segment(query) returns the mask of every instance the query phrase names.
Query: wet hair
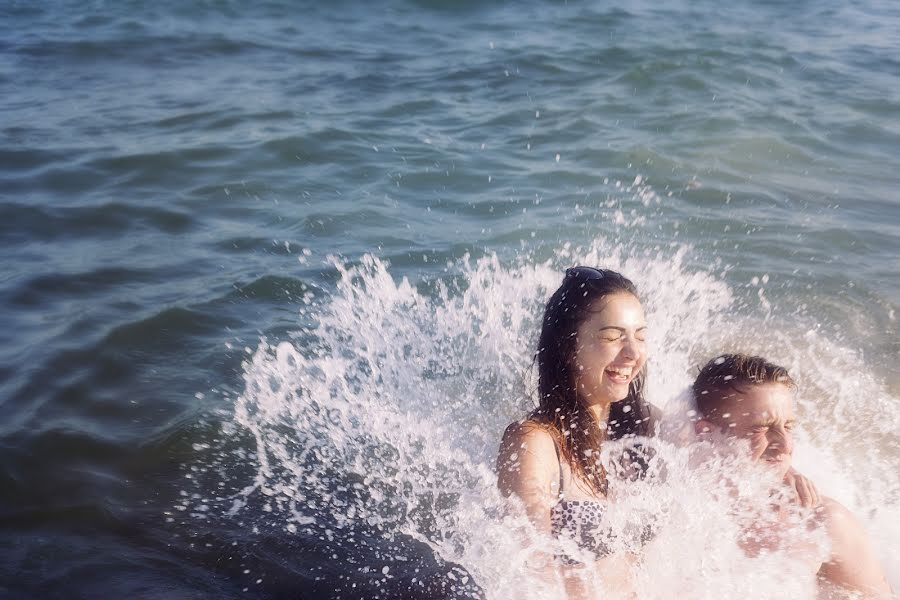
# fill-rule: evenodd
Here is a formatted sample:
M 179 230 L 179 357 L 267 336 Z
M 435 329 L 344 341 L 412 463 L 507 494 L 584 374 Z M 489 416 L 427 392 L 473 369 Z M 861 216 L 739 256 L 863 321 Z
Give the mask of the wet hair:
M 726 397 L 740 391 L 745 387 L 775 383 L 782 384 L 792 388 L 797 387 L 787 369 L 768 361 L 763 357 L 736 353 L 721 355 L 709 361 L 700 371 L 692 386 L 696 408 L 700 418 L 710 418 L 715 410 Z
M 596 492 L 605 493 L 607 488 L 606 473 L 599 460 L 603 440 L 648 434 L 650 427 L 650 410 L 643 396 L 643 387 L 646 376 L 646 367 L 632 381 L 626 398 L 611 405 L 607 424 L 597 423 L 577 393 L 575 357 L 578 346 L 577 333 L 579 327 L 590 315 L 591 309 L 600 298 L 623 293 L 638 297 L 637 289 L 631 281 L 615 271 L 582 267 L 570 268 L 562 284 L 550 298 L 545 309 L 536 357 L 538 368 L 538 407 L 532 414 L 533 419 L 548 426 L 555 438 L 561 454 L 575 473 L 581 476 Z

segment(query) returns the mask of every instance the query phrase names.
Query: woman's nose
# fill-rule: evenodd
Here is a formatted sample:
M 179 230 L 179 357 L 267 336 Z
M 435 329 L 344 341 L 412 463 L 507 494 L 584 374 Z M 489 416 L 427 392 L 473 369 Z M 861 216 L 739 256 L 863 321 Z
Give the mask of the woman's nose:
M 626 336 L 622 350 L 623 355 L 631 359 L 635 359 L 639 357 L 640 353 L 639 342 L 635 338 L 631 336 Z

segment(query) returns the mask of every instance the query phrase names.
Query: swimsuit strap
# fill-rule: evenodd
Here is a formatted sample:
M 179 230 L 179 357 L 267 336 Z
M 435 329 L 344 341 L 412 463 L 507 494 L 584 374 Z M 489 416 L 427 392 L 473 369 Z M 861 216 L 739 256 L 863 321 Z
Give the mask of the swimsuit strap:
M 569 470 L 568 464 L 565 462 L 562 455 L 558 444 L 555 437 L 553 441 L 557 457 L 559 470 L 559 488 L 558 492 L 561 499 L 564 495 L 565 487 L 566 474 Z

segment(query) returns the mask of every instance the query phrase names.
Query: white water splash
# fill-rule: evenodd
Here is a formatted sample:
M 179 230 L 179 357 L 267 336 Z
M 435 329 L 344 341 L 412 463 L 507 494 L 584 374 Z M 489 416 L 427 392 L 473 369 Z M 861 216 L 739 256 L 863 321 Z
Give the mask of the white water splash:
M 236 403 L 235 421 L 256 439 L 257 477 L 243 495 L 261 494 L 286 526 L 307 525 L 326 515 L 338 530 L 360 521 L 388 536 L 405 535 L 425 543 L 444 559 L 462 565 L 488 598 L 562 598 L 559 584 L 542 584 L 530 575 L 536 556 L 552 546 L 512 515 L 497 491 L 492 465 L 504 426 L 525 414 L 533 385 L 530 369 L 542 306 L 570 264 L 595 264 L 619 270 L 639 283 L 651 327 L 649 399 L 676 417 L 686 409 L 677 399 L 692 379 L 697 363 L 726 348 L 760 352 L 789 366 L 801 382 L 800 413 L 806 424 L 798 434 L 797 463 L 821 488 L 852 508 L 869 527 L 896 587 L 899 523 L 896 417 L 880 419 L 892 400 L 880 384 L 866 375 L 863 361 L 813 334 L 791 335 L 792 325 L 779 325 L 765 306 L 762 317 L 734 313 L 733 291 L 710 272 L 688 268 L 689 248 L 666 249 L 653 255 L 625 256 L 623 249 L 599 239 L 586 249 L 566 246 L 543 263 L 522 256 L 512 265 L 492 256 L 449 264 L 442 279 L 413 286 L 406 278 L 395 279 L 384 262 L 366 254 L 355 267 L 332 261 L 341 277 L 330 300 L 311 307 L 300 317 L 313 323 L 290 342 L 262 343 L 244 367 L 245 390 Z M 796 565 L 778 553 L 749 560 L 735 544 L 735 522 L 727 500 L 712 501 L 709 492 L 722 473 L 689 468 L 686 449 L 660 444 L 659 455 L 669 470 L 667 482 L 650 487 L 635 486 L 621 493 L 609 515 L 653 514 L 661 528 L 632 574 L 640 598 L 809 598 L 813 595 L 811 579 L 797 576 Z M 742 499 L 762 498 L 760 490 L 748 490 Z M 868 432 L 879 437 L 879 444 L 866 443 Z M 773 333 L 759 336 L 760 326 Z

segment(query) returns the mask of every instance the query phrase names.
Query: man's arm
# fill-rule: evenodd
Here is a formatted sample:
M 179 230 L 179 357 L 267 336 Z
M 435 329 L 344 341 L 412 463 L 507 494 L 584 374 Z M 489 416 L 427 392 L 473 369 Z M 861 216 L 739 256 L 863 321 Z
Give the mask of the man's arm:
M 824 498 L 820 509 L 831 543 L 831 553 L 828 560 L 823 564 L 818 573 L 820 578 L 848 590 L 862 593 L 865 598 L 890 598 L 891 591 L 882 568 L 879 563 L 873 547 L 863 527 L 848 509 L 832 499 Z

